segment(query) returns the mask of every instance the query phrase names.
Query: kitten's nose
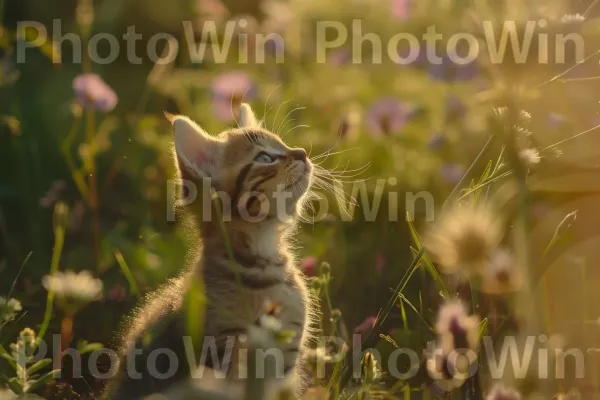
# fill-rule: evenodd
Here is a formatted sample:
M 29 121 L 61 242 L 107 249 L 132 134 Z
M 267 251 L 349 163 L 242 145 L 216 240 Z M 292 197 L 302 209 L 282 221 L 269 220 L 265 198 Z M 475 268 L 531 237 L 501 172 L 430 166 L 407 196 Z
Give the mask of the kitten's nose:
M 289 153 L 294 160 L 299 160 L 305 162 L 306 162 L 307 158 L 307 154 L 305 150 L 301 148 L 296 148 L 298 149 L 292 149 Z

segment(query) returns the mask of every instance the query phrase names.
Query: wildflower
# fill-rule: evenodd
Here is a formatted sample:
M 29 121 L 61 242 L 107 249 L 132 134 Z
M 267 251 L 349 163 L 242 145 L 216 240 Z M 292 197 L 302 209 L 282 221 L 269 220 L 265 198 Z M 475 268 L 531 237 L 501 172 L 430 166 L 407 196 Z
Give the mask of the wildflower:
M 3 298 L 5 297 L 0 297 L 0 316 L 4 321 L 8 321 L 14 319 L 14 318 L 18 312 L 22 311 L 22 307 L 21 303 L 17 300 L 13 298 L 9 299 Z
M 359 112 L 356 107 L 350 107 L 350 109 L 346 112 L 336 121 L 333 129 L 336 135 L 337 136 L 342 139 L 349 140 L 354 139 L 359 131 L 359 126 L 361 122 L 361 116 Z
M 452 163 L 448 163 L 443 165 L 440 170 L 441 178 L 442 176 L 443 181 L 449 184 L 456 184 L 461 180 L 464 175 L 465 171 L 463 166 L 459 164 Z
M 582 15 L 578 13 L 576 14 L 567 14 L 561 17 L 561 23 L 565 24 L 576 23 L 582 23 L 584 22 L 586 18 Z
M 315 274 L 317 263 L 317 258 L 313 256 L 311 256 L 304 258 L 301 262 L 301 268 L 306 276 L 312 276 Z
M 466 349 L 474 350 L 477 346 L 477 330 L 479 319 L 477 316 L 469 316 L 465 307 L 461 302 L 448 302 L 440 307 L 435 326 L 435 330 L 438 335 L 439 345 L 444 354 L 450 354 L 453 350 Z
M 15 67 L 14 61 L 12 59 L 9 55 L 5 54 L 5 55 L 0 56 L 0 85 L 11 85 L 17 82 L 20 77 L 20 72 Z M 0 27 L 0 38 L 2 31 L 2 27 Z
M 443 214 L 438 222 L 428 233 L 425 240 L 425 245 L 434 260 L 445 273 L 452 273 L 461 267 L 466 267 L 469 272 L 480 273 L 483 267 L 502 239 L 503 233 L 502 221 L 489 205 L 481 204 L 473 206 L 455 206 Z
M 533 148 L 526 148 L 519 151 L 519 157 L 525 165 L 530 166 L 534 165 L 539 163 L 541 158 L 537 149 Z
M 446 100 L 446 119 L 449 120 L 455 119 L 461 117 L 465 114 L 466 108 L 461 100 L 454 96 L 449 96 Z
M 361 361 L 361 374 L 363 381 L 367 384 L 376 382 L 380 377 L 381 375 L 377 360 L 374 355 L 370 352 L 366 352 L 363 357 Z
M 341 319 L 342 315 L 341 310 L 340 310 L 336 308 L 336 309 L 331 310 L 330 321 L 335 323 L 336 322 Z
M 355 327 L 354 332 L 356 334 L 361 334 L 369 332 L 373 327 L 376 321 L 376 318 L 372 316 L 368 316 L 362 323 Z
M 495 384 L 486 396 L 486 400 L 521 400 L 521 394 L 516 390 L 512 388 L 508 388 L 500 384 Z
M 431 137 L 429 142 L 428 144 L 428 148 L 433 151 L 439 150 L 445 146 L 446 142 L 446 137 L 442 134 L 435 134 L 435 135 Z
M 330 356 L 325 346 L 319 346 L 315 348 L 310 348 L 303 352 L 302 357 L 304 359 L 311 364 L 322 365 L 332 360 L 331 354 Z
M 62 180 L 53 181 L 50 187 L 44 196 L 40 200 L 40 205 L 45 208 L 49 209 L 54 208 L 55 204 L 60 200 L 64 198 L 64 195 L 67 188 L 67 184 Z
M 80 103 L 85 107 L 106 112 L 112 111 L 115 107 L 118 101 L 116 93 L 96 74 L 83 74 L 76 77 L 73 82 L 73 88 Z
M 494 294 L 503 293 L 509 291 L 516 291 L 521 285 L 521 276 L 516 266 L 514 258 L 510 251 L 503 249 L 498 249 L 492 253 L 489 261 L 486 266 L 483 276 L 483 284 L 482 291 L 488 293 Z
M 127 296 L 127 292 L 125 288 L 120 284 L 116 284 L 108 291 L 107 298 L 111 301 L 117 302 L 121 302 L 125 300 Z
M 16 343 L 11 344 L 10 346 L 12 353 L 14 359 L 20 364 L 19 360 L 24 360 L 27 358 L 32 356 L 35 349 L 36 343 L 36 336 L 35 331 L 29 328 L 25 328 L 20 332 Z M 24 366 L 25 362 L 22 363 Z
M 262 315 L 264 316 L 259 317 L 259 325 L 263 328 L 273 332 L 277 332 L 281 330 L 283 326 L 282 325 L 281 321 L 279 321 L 276 317 L 269 315 Z
M 469 81 L 475 78 L 479 72 L 479 68 L 476 62 L 471 62 L 467 64 L 460 64 L 453 61 L 448 54 L 444 54 L 440 58 L 437 63 L 430 63 L 427 69 L 429 76 L 434 80 L 440 80 L 448 82 L 462 82 Z
M 565 123 L 567 122 L 567 118 L 563 115 L 558 113 L 550 113 L 547 117 L 546 121 L 547 125 L 548 126 L 553 129 L 559 128 L 561 126 Z
M 215 78 L 211 88 L 214 112 L 218 118 L 226 122 L 236 119 L 239 112 L 239 107 L 243 101 L 248 101 L 256 96 L 256 89 L 255 85 L 251 79 L 246 73 L 234 71 L 221 74 Z
M 102 296 L 103 284 L 101 280 L 93 277 L 89 271 L 84 271 L 77 273 L 70 271 L 65 272 L 57 272 L 51 275 L 47 275 L 42 278 L 42 284 L 49 292 L 53 292 L 57 298 L 59 304 L 67 314 L 74 314 L 83 306 L 89 302 L 99 300 Z
M 465 377 L 469 375 L 469 369 L 474 366 L 477 356 L 475 351 L 477 346 L 477 330 L 480 319 L 476 316 L 469 316 L 464 306 L 459 302 L 448 302 L 440 308 L 435 327 L 437 335 L 437 344 L 434 353 L 429 355 L 426 365 L 428 372 L 442 390 L 449 391 L 459 387 L 464 383 Z
M 411 115 L 412 109 L 392 98 L 383 98 L 372 105 L 367 114 L 366 121 L 369 133 L 373 136 L 377 138 L 394 134 L 398 134 L 407 123 Z
M 410 16 L 410 12 L 411 0 L 391 0 L 391 10 L 392 14 L 397 20 L 402 21 L 407 21 Z
M 327 56 L 326 63 L 334 67 L 339 67 L 350 64 L 352 60 L 352 53 L 345 49 L 336 49 L 328 52 Z

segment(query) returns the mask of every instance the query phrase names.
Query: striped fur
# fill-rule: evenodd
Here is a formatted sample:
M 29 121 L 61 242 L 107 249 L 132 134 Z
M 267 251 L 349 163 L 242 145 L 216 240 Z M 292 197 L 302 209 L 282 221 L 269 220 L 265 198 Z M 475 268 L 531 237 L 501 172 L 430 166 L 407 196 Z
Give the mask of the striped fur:
M 182 178 L 201 184 L 203 178 L 210 178 L 213 190 L 227 194 L 232 200 L 232 211 L 230 220 L 207 219 L 200 204 L 193 203 L 187 206 L 188 213 L 193 216 L 198 226 L 202 245 L 190 269 L 148 297 L 145 303 L 125 325 L 128 330 L 123 334 L 118 377 L 108 385 L 106 399 L 134 399 L 167 389 L 175 382 L 189 377 L 190 373 L 182 338 L 186 333 L 183 303 L 190 284 L 197 278 L 203 279 L 207 300 L 207 305 L 203 327 L 205 339 L 214 337 L 220 357 L 224 354 L 227 343 L 233 341 L 241 348 L 244 344 L 238 339 L 265 311 L 265 304 L 270 301 L 281 310 L 279 317 L 284 329 L 292 331 L 296 334 L 290 343 L 282 344 L 283 360 L 282 372 L 286 382 L 292 382 L 299 393 L 303 388 L 299 360 L 308 339 L 314 313 L 304 276 L 296 267 L 288 243 L 293 232 L 297 213 L 306 192 L 310 188 L 312 167 L 303 149 L 290 149 L 276 136 L 256 125 L 256 117 L 246 118 L 252 125 L 224 132 L 215 138 L 210 137 L 190 120 L 173 117 L 177 158 Z M 167 348 L 176 353 L 179 363 L 177 373 L 170 379 L 155 379 L 147 369 L 149 353 L 158 348 Z M 261 193 L 268 198 L 283 187 L 291 195 L 283 204 L 283 217 L 270 207 L 259 222 L 246 221 L 243 217 L 244 213 L 254 216 L 261 214 L 260 201 L 247 195 L 252 192 Z M 133 364 L 144 377 L 134 380 L 127 371 L 127 354 L 133 344 L 140 349 L 145 346 L 142 354 L 136 356 Z M 238 360 L 234 357 L 228 376 L 238 380 Z M 263 152 L 276 161 L 269 164 L 257 162 L 256 158 Z M 245 197 L 244 210 L 234 206 Z M 217 212 L 218 203 L 212 202 L 210 211 Z M 213 359 L 205 360 L 205 365 L 215 367 Z M 178 128 L 191 130 L 178 135 Z M 168 365 L 164 362 L 161 366 L 165 371 Z

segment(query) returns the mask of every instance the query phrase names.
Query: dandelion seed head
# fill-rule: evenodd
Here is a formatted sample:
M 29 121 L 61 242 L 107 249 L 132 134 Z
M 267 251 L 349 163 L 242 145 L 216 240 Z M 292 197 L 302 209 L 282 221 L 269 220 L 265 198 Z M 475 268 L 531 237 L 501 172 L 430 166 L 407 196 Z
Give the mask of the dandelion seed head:
M 532 166 L 540 163 L 541 158 L 537 149 L 533 148 L 526 148 L 519 151 L 519 158 L 528 166 Z
M 565 24 L 574 23 L 581 23 L 585 21 L 587 19 L 582 15 L 578 13 L 576 14 L 567 14 L 561 17 L 561 23 Z
M 13 298 L 7 299 L 3 297 L 0 297 L 0 315 L 4 321 L 8 321 L 14 319 L 14 318 L 18 312 L 22 311 L 22 307 L 21 303 L 17 300 Z
M 425 246 L 435 261 L 445 273 L 454 273 L 461 267 L 466 267 L 469 273 L 481 273 L 482 268 L 502 239 L 503 233 L 502 221 L 489 205 L 477 205 L 472 207 L 462 206 L 455 206 L 442 215 L 439 221 L 427 234 L 425 238 Z
M 100 279 L 95 279 L 89 271 L 82 271 L 78 273 L 71 271 L 65 272 L 57 272 L 51 275 L 47 275 L 42 278 L 42 284 L 47 291 L 55 293 L 55 295 L 63 298 L 86 302 L 96 301 L 102 297 L 103 283 Z

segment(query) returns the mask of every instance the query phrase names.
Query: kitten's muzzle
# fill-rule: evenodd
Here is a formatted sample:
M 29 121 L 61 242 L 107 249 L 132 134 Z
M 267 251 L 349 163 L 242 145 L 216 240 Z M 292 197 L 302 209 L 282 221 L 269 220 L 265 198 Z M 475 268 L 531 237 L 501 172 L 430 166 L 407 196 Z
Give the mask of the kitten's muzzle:
M 306 163 L 307 159 L 307 154 L 305 150 L 301 148 L 295 148 L 297 149 L 292 149 L 289 153 L 289 155 L 293 158 L 291 159 L 302 161 Z

